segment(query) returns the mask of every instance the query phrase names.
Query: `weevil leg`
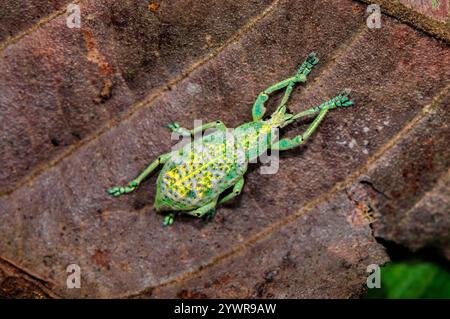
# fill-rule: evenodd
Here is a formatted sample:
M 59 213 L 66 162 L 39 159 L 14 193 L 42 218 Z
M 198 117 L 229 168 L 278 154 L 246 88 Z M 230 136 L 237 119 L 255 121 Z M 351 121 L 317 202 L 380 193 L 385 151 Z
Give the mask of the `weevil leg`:
M 320 112 L 308 128 L 304 133 L 293 138 L 292 139 L 288 138 L 284 138 L 275 143 L 271 147 L 271 149 L 276 150 L 286 150 L 291 149 L 303 144 L 311 135 L 317 128 L 330 109 L 326 108 L 320 111 Z
M 237 181 L 233 188 L 232 192 L 223 197 L 219 202 L 219 204 L 222 204 L 232 199 L 240 194 L 243 188 L 244 184 L 244 177 L 243 177 Z
M 153 162 L 143 171 L 139 174 L 137 178 L 128 183 L 128 185 L 123 187 L 117 186 L 119 187 L 112 187 L 106 191 L 111 195 L 117 197 L 124 194 L 132 192 L 137 189 L 142 181 L 161 164 L 164 164 L 171 157 L 172 153 L 167 153 L 161 155 Z
M 172 123 L 167 125 L 167 127 L 171 129 L 172 131 L 177 133 L 183 136 L 194 136 L 194 135 L 202 132 L 208 129 L 215 128 L 219 130 L 223 131 L 227 130 L 225 124 L 221 121 L 214 121 L 216 122 L 212 122 L 204 124 L 191 130 L 182 127 L 177 123 Z
M 328 109 L 329 110 L 334 109 L 338 107 L 345 107 L 354 105 L 354 102 L 349 99 L 350 91 L 349 89 L 344 89 L 339 95 L 332 99 L 316 107 L 311 108 L 296 114 L 285 124 L 287 125 L 291 123 L 300 118 L 313 115 L 320 112 L 324 109 Z
M 269 98 L 269 94 L 273 93 L 286 87 L 293 81 L 295 80 L 295 77 L 290 77 L 266 89 L 259 94 L 253 106 L 252 111 L 252 116 L 254 121 L 258 121 L 260 120 L 264 117 L 266 110 L 265 103 Z
M 285 107 L 290 97 L 294 87 L 297 82 L 306 82 L 307 77 L 310 73 L 312 69 L 319 61 L 317 57 L 315 52 L 311 52 L 303 63 L 298 70 L 296 75 L 293 81 L 288 85 L 286 89 L 283 97 L 280 103 L 275 112 L 276 114 L 281 108 Z
M 185 214 L 190 215 L 196 217 L 201 217 L 211 212 L 212 211 L 214 211 L 217 203 L 217 200 L 216 200 L 194 210 L 190 211 L 182 212 Z
M 305 133 L 297 136 L 291 139 L 287 138 L 280 139 L 280 140 L 271 146 L 272 149 L 285 150 L 293 148 L 298 146 L 304 143 L 311 135 L 315 130 L 326 115 L 328 111 L 334 109 L 338 107 L 345 107 L 350 106 L 354 104 L 349 98 L 350 90 L 346 89 L 343 92 L 334 98 L 316 107 L 308 109 L 293 116 L 286 124 L 292 123 L 294 121 L 299 118 L 319 113 L 317 116 L 305 132 Z
M 232 192 L 228 194 L 219 201 L 219 205 L 229 201 L 234 198 L 240 194 L 243 188 L 244 184 L 244 177 L 240 178 L 233 187 L 233 188 Z M 216 209 L 212 209 L 206 213 L 207 220 L 211 220 L 215 215 L 216 213 Z
M 264 105 L 269 98 L 270 94 L 282 89 L 286 88 L 285 93 L 279 107 L 278 106 L 277 111 L 286 104 L 289 98 L 294 86 L 298 82 L 306 82 L 306 76 L 310 73 L 313 66 L 318 63 L 318 59 L 315 53 L 312 52 L 298 70 L 296 75 L 292 77 L 286 79 L 266 89 L 258 95 L 258 97 L 253 106 L 252 112 L 253 120 L 256 121 L 262 119 L 265 113 L 266 109 Z
M 189 136 L 191 135 L 190 130 L 186 129 L 187 128 L 180 127 L 179 123 L 175 122 L 167 125 L 165 126 L 168 128 L 172 131 L 177 133 L 183 136 Z

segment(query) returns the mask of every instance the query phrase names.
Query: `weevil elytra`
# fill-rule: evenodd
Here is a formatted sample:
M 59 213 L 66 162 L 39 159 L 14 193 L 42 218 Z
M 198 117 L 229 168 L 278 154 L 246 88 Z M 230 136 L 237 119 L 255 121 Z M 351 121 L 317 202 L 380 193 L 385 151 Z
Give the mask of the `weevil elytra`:
M 200 139 L 195 139 L 177 150 L 161 155 L 153 162 L 136 178 L 123 187 L 114 187 L 107 190 L 110 195 L 117 196 L 134 191 L 150 173 L 160 165 L 164 165 L 157 180 L 157 191 L 154 206 L 157 212 L 169 211 L 164 220 L 164 225 L 169 225 L 173 223 L 176 213 L 183 213 L 197 217 L 205 216 L 209 218 L 213 217 L 216 211 L 216 206 L 226 202 L 240 194 L 244 185 L 244 175 L 247 169 L 247 164 L 254 162 L 256 158 L 269 149 L 279 151 L 291 149 L 302 145 L 317 128 L 329 110 L 354 104 L 349 99 L 349 90 L 345 90 L 334 98 L 316 107 L 311 108 L 296 114 L 290 114 L 287 110 L 287 102 L 296 83 L 305 83 L 313 66 L 318 63 L 318 59 L 314 51 L 305 60 L 295 75 L 269 87 L 259 94 L 253 106 L 252 113 L 253 121 L 230 130 L 220 121 L 208 123 L 190 130 L 181 127 L 176 123 L 167 125 L 172 131 L 185 136 L 195 136 L 209 129 L 216 129 L 212 133 L 203 135 Z M 298 119 L 313 115 L 317 115 L 303 134 L 290 138 L 277 139 L 274 130 L 284 127 Z M 268 99 L 270 94 L 284 89 L 284 95 L 275 112 L 267 119 L 263 119 L 266 109 L 264 104 Z M 220 198 L 222 192 L 232 188 L 231 192 Z M 233 141 L 231 148 L 229 140 Z

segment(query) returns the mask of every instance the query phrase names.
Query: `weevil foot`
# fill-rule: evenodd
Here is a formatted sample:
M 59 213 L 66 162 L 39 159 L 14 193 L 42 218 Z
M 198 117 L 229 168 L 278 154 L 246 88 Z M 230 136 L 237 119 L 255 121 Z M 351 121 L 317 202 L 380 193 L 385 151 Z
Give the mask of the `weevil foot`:
M 306 60 L 306 61 L 312 65 L 314 65 L 318 64 L 319 60 L 317 56 L 316 52 L 311 52 L 308 56 Z
M 216 215 L 217 211 L 216 209 L 212 209 L 212 210 L 205 214 L 205 221 L 208 222 L 214 219 L 215 215 Z
M 351 90 L 349 89 L 345 89 L 337 96 L 331 100 L 325 103 L 319 108 L 324 109 L 322 108 L 334 109 L 340 107 L 345 107 L 354 105 L 354 102 L 350 100 L 349 95 L 350 97 Z
M 309 75 L 312 69 L 319 61 L 315 52 L 311 52 L 303 63 L 299 69 L 296 77 L 296 81 L 299 82 L 305 82 L 306 80 L 306 76 Z
M 166 127 L 172 130 L 177 130 L 179 127 L 180 129 L 180 127 L 179 123 L 175 122 L 173 123 L 171 123 L 165 126 L 168 126 Z
M 128 186 L 122 187 L 114 187 L 107 189 L 107 193 L 115 197 L 121 196 L 121 195 L 132 192 L 137 188 L 138 184 L 136 181 L 133 181 L 129 183 Z
M 349 89 L 344 89 L 337 98 L 337 100 L 334 104 L 338 107 L 345 107 L 349 106 L 354 105 L 354 102 L 350 100 L 349 95 L 350 97 L 351 90 Z
M 174 222 L 175 217 L 175 213 L 171 213 L 167 215 L 164 218 L 163 226 L 169 226 L 173 224 Z

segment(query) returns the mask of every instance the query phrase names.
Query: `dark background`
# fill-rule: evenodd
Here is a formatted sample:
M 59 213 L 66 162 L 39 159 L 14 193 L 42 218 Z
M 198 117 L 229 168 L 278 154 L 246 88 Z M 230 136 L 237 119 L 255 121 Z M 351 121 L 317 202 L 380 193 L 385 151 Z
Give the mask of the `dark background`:
M 11 1 L 0 7 L 0 293 L 1 297 L 64 298 L 102 297 L 259 298 L 358 298 L 366 294 L 367 265 L 382 265 L 392 259 L 400 262 L 382 269 L 382 290 L 368 293 L 376 297 L 400 297 L 436 281 L 443 287 L 422 290 L 412 297 L 448 296 L 449 221 L 449 208 L 450 70 L 449 2 L 382 1 L 382 28 L 368 29 L 366 4 L 351 0 L 326 1 L 214 1 L 80 1 L 82 28 L 70 30 L 66 25 L 66 1 Z M 288 107 L 295 112 L 320 104 L 350 87 L 356 106 L 331 112 L 309 142 L 301 149 L 283 154 L 277 175 L 260 175 L 257 166 L 248 172 L 243 193 L 234 203 L 220 207 L 215 220 L 209 223 L 193 218 L 179 218 L 171 228 L 162 228 L 162 217 L 153 211 L 156 175 L 150 178 L 135 194 L 116 199 L 107 196 L 105 188 L 128 182 L 155 157 L 171 149 L 170 133 L 164 125 L 176 121 L 185 127 L 192 127 L 194 119 L 208 121 L 221 120 L 230 128 L 251 120 L 251 106 L 261 90 L 291 75 L 312 50 L 321 58 L 305 86 L 298 86 Z M 82 289 L 66 289 L 66 266 L 75 263 L 81 267 Z M 304 125 L 295 125 L 285 131 L 288 137 L 302 131 Z M 421 284 L 408 278 L 417 278 L 426 274 Z

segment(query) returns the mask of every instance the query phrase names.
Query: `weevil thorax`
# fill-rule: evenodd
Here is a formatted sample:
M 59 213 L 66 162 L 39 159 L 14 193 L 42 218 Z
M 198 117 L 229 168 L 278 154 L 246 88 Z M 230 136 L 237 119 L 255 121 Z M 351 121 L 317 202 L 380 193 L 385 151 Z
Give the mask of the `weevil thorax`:
M 245 152 L 247 160 L 252 160 L 261 155 L 264 154 L 278 135 L 278 129 L 283 127 L 290 123 L 290 120 L 293 115 L 286 112 L 286 107 L 282 106 L 268 119 L 246 123 L 235 129 L 234 134 L 236 141 L 237 147 Z
M 272 130 L 284 127 L 285 126 L 290 123 L 289 119 L 291 119 L 293 115 L 288 113 L 287 112 L 286 106 L 281 106 L 277 111 L 272 114 L 271 118 L 264 122 L 270 126 Z

